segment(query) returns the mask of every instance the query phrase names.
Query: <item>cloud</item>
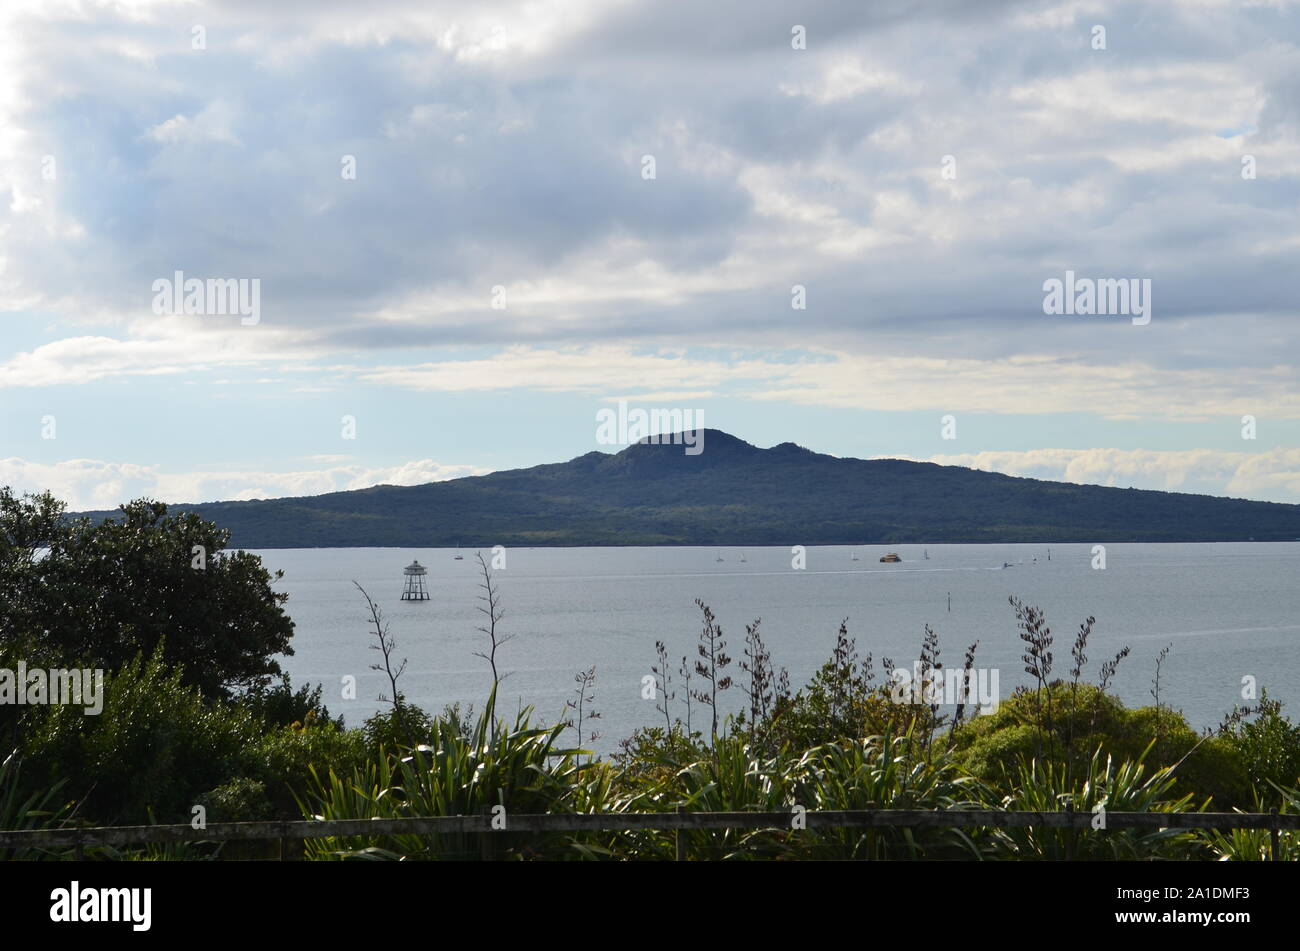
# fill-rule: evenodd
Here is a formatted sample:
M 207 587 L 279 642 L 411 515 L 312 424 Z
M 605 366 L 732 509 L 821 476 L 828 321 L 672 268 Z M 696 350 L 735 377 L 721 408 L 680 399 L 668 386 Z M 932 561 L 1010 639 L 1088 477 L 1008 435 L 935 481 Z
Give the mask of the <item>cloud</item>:
M 102 379 L 120 379 L 135 376 L 158 376 L 203 371 L 211 368 L 245 366 L 305 358 L 308 352 L 282 353 L 282 344 L 271 343 L 285 336 L 284 332 L 240 327 L 239 317 L 167 317 L 149 325 L 148 332 L 126 339 L 98 335 L 66 338 L 41 345 L 28 352 L 19 352 L 0 364 L 0 388 L 80 385 Z
M 993 360 L 957 359 L 806 349 L 800 351 L 720 353 L 711 356 L 609 345 L 555 349 L 518 345 L 486 358 L 376 367 L 356 372 L 361 381 L 418 390 L 451 393 L 529 389 L 648 398 L 644 394 L 722 394 L 761 401 L 820 407 L 886 411 L 947 410 L 960 406 L 967 412 L 1037 414 L 1090 411 L 1106 417 L 1195 420 L 1263 413 L 1279 418 L 1300 418 L 1300 400 L 1290 368 L 1279 366 L 1257 373 L 1249 381 L 1227 380 L 1211 369 L 1157 372 L 1136 358 L 1121 366 L 1095 367 L 1085 360 L 1042 354 Z
M 1083 450 L 1041 449 L 1022 451 L 988 451 L 966 454 L 937 454 L 925 460 L 944 465 L 954 465 L 1029 478 L 1076 483 L 1220 495 L 1258 500 L 1300 503 L 1300 449 L 1275 448 L 1252 453 L 1205 449 L 1152 451 L 1100 448 Z
M 977 14 L 957 2 L 806 5 L 809 49 L 790 49 L 791 13 L 779 4 L 530 3 L 422 5 L 390 1 L 358 13 L 338 4 L 186 6 L 187 19 L 211 21 L 207 50 L 195 51 L 170 20 L 170 5 L 61 7 L 14 20 L 22 89 L 56 89 L 56 97 L 16 98 L 5 117 L 24 130 L 8 173 L 24 202 L 6 223 L 8 299 L 51 308 L 73 320 L 87 311 L 137 321 L 152 279 L 179 266 L 194 274 L 262 278 L 275 325 L 345 350 L 537 340 L 571 344 L 663 333 L 705 344 L 760 333 L 770 345 L 815 341 L 831 347 L 848 332 L 870 333 L 878 350 L 957 356 L 985 349 L 1086 350 L 1099 362 L 1123 361 L 1132 341 L 1096 328 L 1043 320 L 1040 283 L 1066 268 L 1125 277 L 1136 263 L 1157 284 L 1158 320 L 1187 329 L 1140 342 L 1151 366 L 1186 366 L 1191 351 L 1239 340 L 1233 323 L 1247 315 L 1275 331 L 1285 319 L 1300 174 L 1300 138 L 1290 101 L 1297 61 L 1296 9 L 1147 3 L 984 3 Z M 42 152 L 58 156 L 67 178 L 42 183 L 36 172 Z M 1093 16 L 1111 22 L 1110 50 L 1087 47 Z M 788 305 L 791 283 L 807 285 L 810 306 L 794 318 Z M 1247 150 L 1259 159 L 1259 180 L 1242 181 L 1237 160 Z M 492 311 L 489 290 L 500 283 L 513 292 L 511 309 Z M 357 158 L 356 180 L 339 176 L 342 155 Z M 642 155 L 657 157 L 656 179 L 641 178 Z M 1294 340 L 1269 357 L 1295 365 Z M 941 177 L 942 156 L 955 156 L 957 179 Z M 1225 141 L 1220 129 L 1258 129 Z M 1236 346 L 1237 366 L 1259 362 Z M 103 40 L 87 57 L 81 37 Z
M 1300 208 L 1300 4 L 1204 0 L 1174 5 L 1155 0 L 886 0 L 870 3 L 729 1 L 541 0 L 346 3 L 341 0 L 91 3 L 4 4 L 0 59 L 0 316 L 17 331 L 0 351 L 0 388 L 71 387 L 85 382 L 217 373 L 291 365 L 312 373 L 278 382 L 287 394 L 375 384 L 436 394 L 501 390 L 692 398 L 715 394 L 808 408 L 1088 414 L 1108 419 L 1191 420 L 1246 414 L 1297 419 L 1296 216 Z M 264 316 L 256 329 L 152 316 L 151 283 L 179 268 L 194 277 L 259 278 Z M 1087 277 L 1150 277 L 1155 295 L 1151 325 L 1044 316 L 1041 284 L 1070 270 Z M 1090 48 L 1092 24 L 1108 24 L 1108 49 Z M 191 49 L 190 24 L 207 24 L 206 49 Z M 791 48 L 793 20 L 807 29 L 808 49 Z M 1252 487 L 1287 476 L 1245 472 Z M 1257 178 L 1242 178 L 1242 156 L 1255 158 Z M 795 284 L 806 292 L 806 309 L 791 307 Z
M 240 144 L 233 131 L 233 111 L 227 104 L 217 101 L 209 104 L 192 119 L 179 114 L 153 126 L 146 131 L 145 138 L 164 144 L 194 144 L 213 143 Z
M 424 458 L 389 467 L 368 466 L 358 463 L 282 472 L 232 471 L 165 472 L 159 467 L 97 460 L 77 459 L 54 463 L 42 463 L 16 458 L 0 458 L 0 485 L 10 485 L 16 492 L 48 490 L 74 510 L 115 509 L 123 500 L 147 497 L 173 504 L 216 501 L 305 496 L 370 487 L 376 485 L 416 485 L 485 473 L 492 470 L 468 464 L 445 464 Z
M 693 399 L 720 396 L 795 406 L 893 412 L 930 411 L 1006 414 L 1092 413 L 1105 418 L 1198 421 L 1247 415 L 1300 420 L 1300 395 L 1295 390 L 1293 369 L 1284 365 L 1260 368 L 1245 379 L 1228 378 L 1216 367 L 1160 371 L 1136 357 L 1121 365 L 1099 367 L 1075 355 L 1027 354 L 1002 358 L 947 358 L 816 348 L 789 349 L 644 347 L 615 344 L 553 348 L 518 344 L 478 357 L 455 357 L 433 362 L 360 365 L 319 363 L 319 355 L 303 347 L 296 366 L 283 364 L 283 355 L 255 333 L 213 325 L 200 345 L 178 328 L 177 335 L 130 342 L 94 336 L 58 341 L 0 363 L 0 388 L 83 384 L 97 380 L 184 374 L 218 385 L 231 380 L 201 375 L 219 367 L 270 367 L 300 377 L 308 374 L 310 382 L 285 382 L 294 392 L 323 392 L 360 384 L 442 394 L 528 391 L 583 394 L 602 398 Z

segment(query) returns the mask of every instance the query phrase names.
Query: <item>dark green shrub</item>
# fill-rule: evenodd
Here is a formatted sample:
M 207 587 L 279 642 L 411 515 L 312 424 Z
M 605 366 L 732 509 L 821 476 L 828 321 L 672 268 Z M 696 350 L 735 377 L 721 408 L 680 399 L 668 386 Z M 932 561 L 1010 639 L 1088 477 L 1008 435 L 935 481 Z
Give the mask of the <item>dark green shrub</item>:
M 198 796 L 196 804 L 205 808 L 207 822 L 247 822 L 269 820 L 275 817 L 264 783 L 243 777 L 239 777 Z
M 1239 762 L 1246 781 L 1253 792 L 1257 792 L 1262 802 L 1277 804 L 1279 794 L 1275 787 L 1300 787 L 1300 728 L 1281 713 L 1281 703 L 1268 699 L 1266 692 L 1259 701 L 1255 720 L 1243 719 L 1232 724 L 1223 736 L 1221 743 Z
M 245 756 L 247 774 L 263 784 L 276 818 L 300 818 L 297 799 L 311 785 L 313 772 L 323 774 L 332 769 L 346 774 L 359 767 L 367 760 L 368 750 L 363 733 L 359 730 L 342 729 L 332 722 L 287 726 L 272 730 L 258 737 Z
M 102 712 L 88 716 L 81 706 L 56 705 L 39 708 L 22 740 L 33 782 L 50 784 L 63 779 L 74 796 L 83 797 L 82 814 L 102 823 L 137 824 L 149 822 L 151 808 L 159 822 L 187 822 L 198 795 L 238 775 L 244 751 L 252 746 L 262 730 L 260 721 L 245 710 L 220 702 L 206 701 L 197 689 L 183 686 L 181 672 L 163 664 L 161 646 L 148 662 L 139 656 L 106 677 Z
M 343 716 L 331 719 L 328 709 L 322 702 L 322 686 L 306 684 L 294 690 L 288 675 L 284 674 L 275 685 L 255 684 L 236 698 L 239 705 L 243 707 L 272 727 L 287 726 L 294 724 L 334 722 L 339 727 L 343 726 Z
M 392 750 L 410 749 L 428 741 L 434 730 L 432 718 L 420 707 L 404 702 L 399 709 L 390 707 L 373 715 L 366 720 L 362 728 L 370 755 L 377 755 L 381 749 Z M 459 718 L 455 717 L 454 722 L 459 730 Z

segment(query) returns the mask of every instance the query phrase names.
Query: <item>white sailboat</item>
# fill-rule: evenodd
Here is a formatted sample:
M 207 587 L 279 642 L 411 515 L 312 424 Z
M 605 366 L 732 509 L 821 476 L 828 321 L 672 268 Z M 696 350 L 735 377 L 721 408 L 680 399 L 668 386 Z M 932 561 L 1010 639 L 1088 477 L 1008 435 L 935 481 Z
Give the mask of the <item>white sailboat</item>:
M 715 557 L 715 562 L 723 562 L 724 560 L 719 551 L 716 558 Z
M 742 551 L 739 561 L 742 563 L 747 563 L 747 559 Z
M 851 561 L 856 561 L 860 560 L 855 550 L 851 554 Z

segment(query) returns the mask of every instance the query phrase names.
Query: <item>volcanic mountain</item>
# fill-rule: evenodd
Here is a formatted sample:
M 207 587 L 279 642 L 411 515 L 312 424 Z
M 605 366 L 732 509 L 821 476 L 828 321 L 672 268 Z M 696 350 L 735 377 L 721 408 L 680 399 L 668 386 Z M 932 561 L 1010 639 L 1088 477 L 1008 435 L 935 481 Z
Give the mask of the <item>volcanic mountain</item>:
M 820 454 L 787 442 L 764 450 L 719 430 L 704 430 L 703 452 L 689 454 L 681 444 L 640 442 L 615 454 L 593 452 L 562 462 L 414 486 L 384 485 L 317 496 L 169 506 L 172 512 L 192 511 L 232 531 L 231 546 L 244 548 L 518 546 L 885 544 L 901 543 L 1197 541 L 1291 540 L 1300 538 L 1300 505 L 1034 480 L 958 467 L 892 459 L 861 460 Z

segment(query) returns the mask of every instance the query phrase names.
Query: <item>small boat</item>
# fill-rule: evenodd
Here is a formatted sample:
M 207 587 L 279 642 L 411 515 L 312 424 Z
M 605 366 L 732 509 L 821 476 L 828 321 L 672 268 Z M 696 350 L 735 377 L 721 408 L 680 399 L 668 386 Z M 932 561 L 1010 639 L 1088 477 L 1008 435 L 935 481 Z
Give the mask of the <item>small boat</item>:
M 723 562 L 724 560 L 719 551 L 716 558 L 715 557 L 715 562 Z
M 1013 567 L 1010 563 L 1004 562 L 1002 568 L 1005 569 L 1012 567 Z
M 924 555 L 924 560 L 929 560 L 928 550 L 925 550 Z
M 742 563 L 747 563 L 747 559 L 742 551 L 739 561 Z
M 879 561 L 883 563 L 897 563 L 902 561 L 901 557 L 896 553 L 890 552 L 880 557 Z

